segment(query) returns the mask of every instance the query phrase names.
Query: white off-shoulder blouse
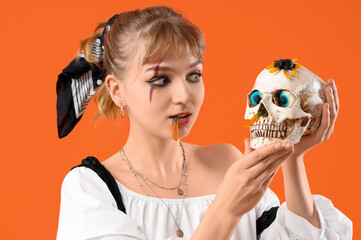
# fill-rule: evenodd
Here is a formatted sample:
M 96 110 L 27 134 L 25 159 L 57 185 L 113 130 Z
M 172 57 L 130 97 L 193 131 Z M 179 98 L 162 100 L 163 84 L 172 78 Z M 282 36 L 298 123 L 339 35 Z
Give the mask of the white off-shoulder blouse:
M 181 239 L 176 236 L 177 227 L 169 212 L 167 206 L 159 199 L 142 195 L 132 191 L 117 182 L 127 214 L 117 209 L 117 204 L 106 184 L 93 170 L 85 167 L 77 167 L 69 172 L 62 183 L 60 212 L 57 236 L 57 240 L 128 240 L 132 239 L 165 240 Z M 232 240 L 248 240 L 265 239 L 269 240 L 280 239 L 313 239 L 333 240 L 340 239 L 352 239 L 352 222 L 342 213 L 334 207 L 331 201 L 320 195 L 313 196 L 319 215 L 321 223 L 321 229 L 316 228 L 303 218 L 289 211 L 285 202 L 278 209 L 275 220 L 260 234 L 256 235 L 256 222 L 264 212 L 280 205 L 279 201 L 276 195 L 269 189 L 255 208 L 250 211 L 243 217 L 233 233 Z M 177 221 L 181 215 L 180 227 L 184 233 L 183 239 L 190 239 L 193 233 L 199 224 L 202 217 L 213 200 L 215 195 L 193 197 L 184 199 L 184 206 L 181 212 L 182 199 L 163 199 Z

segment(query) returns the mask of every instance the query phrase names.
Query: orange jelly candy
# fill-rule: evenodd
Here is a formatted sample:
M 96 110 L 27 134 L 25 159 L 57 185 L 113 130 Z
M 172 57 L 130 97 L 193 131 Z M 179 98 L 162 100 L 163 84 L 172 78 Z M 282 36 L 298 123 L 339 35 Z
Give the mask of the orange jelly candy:
M 179 116 L 175 117 L 173 119 L 172 125 L 172 129 L 173 139 L 176 141 L 178 141 L 179 135 L 178 126 Z
M 252 125 L 259 120 L 259 118 L 267 113 L 267 110 L 264 108 L 263 108 L 259 111 L 261 112 L 259 112 L 252 117 L 248 122 L 243 125 L 246 128 L 250 127 Z

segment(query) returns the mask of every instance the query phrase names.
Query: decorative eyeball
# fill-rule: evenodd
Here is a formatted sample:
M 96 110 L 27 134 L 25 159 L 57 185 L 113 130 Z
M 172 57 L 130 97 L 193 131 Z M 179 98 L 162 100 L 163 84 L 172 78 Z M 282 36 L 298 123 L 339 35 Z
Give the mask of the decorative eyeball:
M 250 100 L 252 107 L 257 106 L 260 102 L 262 99 L 262 94 L 257 90 L 253 91 L 250 95 Z
M 285 90 L 279 90 L 281 91 L 277 91 L 273 98 L 273 103 L 280 107 L 288 108 L 293 106 L 294 102 L 296 101 L 296 97 L 289 91 Z

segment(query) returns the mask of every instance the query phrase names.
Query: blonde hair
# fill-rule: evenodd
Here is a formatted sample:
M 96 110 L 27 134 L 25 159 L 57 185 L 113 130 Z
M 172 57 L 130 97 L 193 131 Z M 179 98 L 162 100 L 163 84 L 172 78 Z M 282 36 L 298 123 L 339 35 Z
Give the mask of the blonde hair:
M 104 47 L 103 64 L 106 74 L 112 74 L 121 80 L 125 72 L 129 63 L 134 56 L 135 50 L 139 48 L 139 42 L 144 43 L 145 53 L 143 58 L 141 64 L 146 64 L 160 60 L 173 45 L 178 55 L 182 57 L 190 54 L 202 60 L 205 47 L 204 38 L 202 32 L 194 25 L 180 14 L 173 11 L 171 8 L 163 6 L 147 7 L 141 10 L 128 11 L 123 13 L 116 19 L 104 38 Z M 94 98 L 97 104 L 99 111 L 95 119 L 96 120 L 101 116 L 111 117 L 115 120 L 120 108 L 113 102 L 106 86 L 103 83 L 97 90 Z M 99 61 L 96 57 L 92 56 L 92 47 L 94 42 L 102 33 L 106 22 L 101 22 L 96 28 L 92 36 L 82 41 L 78 50 L 78 54 L 84 50 L 84 57 L 88 62 L 93 63 L 98 66 Z

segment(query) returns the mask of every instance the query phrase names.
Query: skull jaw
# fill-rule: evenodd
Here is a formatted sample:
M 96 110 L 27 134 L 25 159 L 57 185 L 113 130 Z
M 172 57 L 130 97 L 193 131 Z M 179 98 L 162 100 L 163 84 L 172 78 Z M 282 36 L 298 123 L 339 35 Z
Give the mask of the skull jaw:
M 268 135 L 266 136 L 255 136 L 255 134 L 251 134 L 250 147 L 254 149 L 264 146 L 271 142 L 276 140 L 288 142 L 292 142 L 293 144 L 297 144 L 300 140 L 304 134 L 312 118 L 306 117 L 302 118 L 290 120 L 285 120 L 281 126 L 286 124 L 287 128 L 286 134 L 282 137 L 278 133 L 274 134 L 260 134 L 263 135 Z M 279 128 L 282 129 L 282 127 Z

